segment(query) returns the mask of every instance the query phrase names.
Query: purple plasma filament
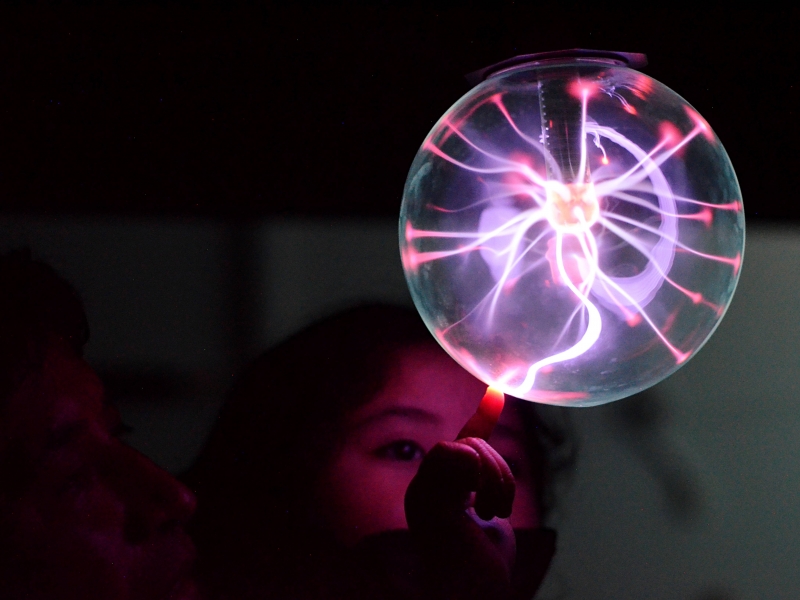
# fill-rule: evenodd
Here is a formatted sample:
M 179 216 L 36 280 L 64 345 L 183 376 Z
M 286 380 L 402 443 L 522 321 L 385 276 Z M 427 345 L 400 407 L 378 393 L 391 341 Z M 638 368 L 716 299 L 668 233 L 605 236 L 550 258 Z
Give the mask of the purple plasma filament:
M 663 167 L 671 158 L 681 154 L 694 139 L 703 135 L 710 144 L 718 143 L 705 120 L 687 105 L 683 108 L 693 126 L 683 132 L 670 122 L 663 122 L 658 141 L 646 149 L 612 127 L 600 124 L 589 116 L 592 99 L 601 94 L 615 98 L 629 115 L 637 112 L 618 92 L 576 79 L 569 87 L 580 107 L 579 158 L 575 174 L 568 177 L 547 148 L 546 133 L 536 140 L 513 119 L 501 92 L 484 98 L 478 106 L 496 109 L 512 132 L 530 148 L 534 160 L 513 153 L 505 154 L 483 142 L 467 127 L 468 116 L 455 121 L 446 115 L 440 123 L 439 136 L 430 136 L 421 149 L 473 176 L 485 186 L 483 198 L 466 208 L 481 209 L 477 227 L 470 231 L 440 231 L 416 228 L 410 220 L 405 223 L 404 268 L 411 273 L 425 263 L 478 252 L 495 283 L 473 308 L 455 323 L 435 332 L 440 342 L 483 380 L 512 395 L 547 400 L 554 393 L 543 390 L 537 395 L 537 375 L 583 355 L 597 344 L 609 313 L 633 326 L 647 326 L 680 365 L 696 348 L 681 348 L 670 340 L 668 328 L 650 315 L 647 308 L 664 285 L 670 286 L 697 304 L 704 304 L 721 315 L 725 308 L 705 299 L 701 293 L 680 285 L 669 275 L 677 253 L 688 253 L 700 260 L 727 264 L 736 277 L 742 255 L 722 256 L 697 250 L 678 238 L 680 220 L 698 221 L 709 226 L 717 211 L 742 211 L 739 199 L 721 203 L 706 202 L 674 193 Z M 543 269 L 550 274 L 545 284 L 568 289 L 576 306 L 564 323 L 558 349 L 529 363 L 503 366 L 502 370 L 490 372 L 459 349 L 449 348 L 448 331 L 479 313 L 489 330 L 505 296 L 524 276 Z M 602 266 L 604 250 L 597 237 L 597 230 L 610 232 L 645 260 L 640 270 L 628 275 L 608 274 Z M 443 150 L 449 137 L 456 135 L 471 154 L 467 159 Z M 421 241 L 450 237 L 455 244 L 447 249 L 418 250 Z M 609 145 L 628 156 L 627 166 L 623 167 L 605 152 Z M 637 208 L 637 213 L 609 209 L 610 203 Z M 575 319 L 581 320 L 577 335 L 566 334 Z M 508 200 L 522 195 L 530 200 L 527 206 Z M 454 211 L 438 206 L 427 207 L 445 213 Z M 561 394 L 560 398 L 580 397 L 580 393 Z M 635 216 L 643 212 L 654 219 Z

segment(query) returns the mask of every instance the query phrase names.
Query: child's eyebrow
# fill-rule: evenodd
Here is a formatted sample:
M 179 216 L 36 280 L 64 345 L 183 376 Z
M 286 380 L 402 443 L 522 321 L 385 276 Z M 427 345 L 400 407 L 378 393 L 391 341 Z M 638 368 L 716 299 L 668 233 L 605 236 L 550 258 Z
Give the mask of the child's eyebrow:
M 442 421 L 441 417 L 424 409 L 412 407 L 397 406 L 384 409 L 359 421 L 355 425 L 356 428 L 360 428 L 385 420 L 396 417 L 405 418 L 419 423 L 440 424 Z

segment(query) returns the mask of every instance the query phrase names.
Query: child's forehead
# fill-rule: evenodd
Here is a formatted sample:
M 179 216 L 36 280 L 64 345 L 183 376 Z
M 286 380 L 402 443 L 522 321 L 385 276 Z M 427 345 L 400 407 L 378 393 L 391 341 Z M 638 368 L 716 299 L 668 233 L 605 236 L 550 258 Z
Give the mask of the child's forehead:
M 391 402 L 399 400 L 428 405 L 452 405 L 465 406 L 474 411 L 482 397 L 485 386 L 464 370 L 439 348 L 433 347 L 413 347 L 405 349 L 399 353 L 391 364 L 386 382 L 382 390 L 375 396 L 375 401 Z

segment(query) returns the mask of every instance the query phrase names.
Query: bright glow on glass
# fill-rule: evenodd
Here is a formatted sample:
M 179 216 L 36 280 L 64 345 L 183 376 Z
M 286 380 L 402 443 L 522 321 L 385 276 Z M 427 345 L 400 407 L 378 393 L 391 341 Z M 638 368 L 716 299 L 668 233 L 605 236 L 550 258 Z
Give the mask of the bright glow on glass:
M 416 306 L 438 341 L 462 366 L 487 383 L 513 396 L 544 403 L 585 406 L 621 399 L 659 382 L 695 354 L 715 330 L 732 298 L 737 283 L 744 249 L 744 216 L 740 190 L 728 155 L 706 121 L 681 96 L 644 74 L 616 64 L 572 60 L 519 66 L 493 76 L 467 93 L 439 120 L 423 143 L 411 167 L 405 187 L 400 220 L 400 245 L 404 269 Z

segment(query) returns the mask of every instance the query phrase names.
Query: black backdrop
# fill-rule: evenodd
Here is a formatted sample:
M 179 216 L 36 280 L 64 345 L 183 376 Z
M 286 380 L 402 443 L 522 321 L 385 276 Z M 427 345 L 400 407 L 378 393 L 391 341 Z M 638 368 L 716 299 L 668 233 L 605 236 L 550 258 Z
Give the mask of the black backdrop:
M 628 11 L 609 3 L 571 4 L 497 2 L 493 3 L 368 3 L 217 6 L 203 3 L 135 5 L 52 5 L 4 7 L 0 12 L 0 206 L 3 211 L 68 214 L 173 215 L 240 219 L 271 215 L 338 216 L 391 216 L 397 213 L 406 172 L 421 141 L 440 114 L 469 88 L 462 75 L 515 54 L 575 47 L 645 52 L 651 61 L 645 72 L 670 86 L 697 107 L 717 131 L 737 170 L 749 219 L 800 220 L 798 190 L 799 10 L 770 13 L 664 3 L 663 10 Z

